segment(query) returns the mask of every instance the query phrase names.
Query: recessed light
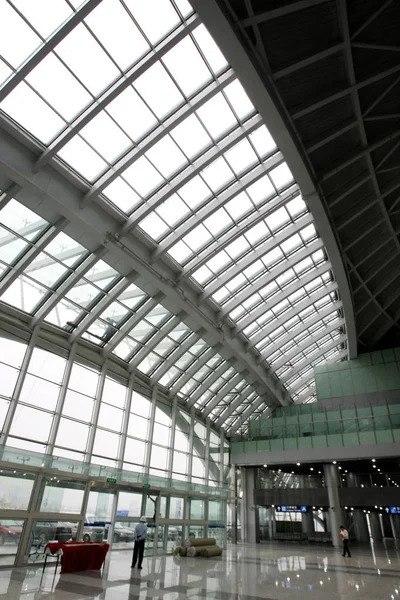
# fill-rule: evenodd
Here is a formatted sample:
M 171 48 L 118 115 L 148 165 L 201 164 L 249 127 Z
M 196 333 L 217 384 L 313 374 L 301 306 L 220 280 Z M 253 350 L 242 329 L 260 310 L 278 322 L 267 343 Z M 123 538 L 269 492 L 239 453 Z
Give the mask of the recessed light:
M 340 470 L 343 468 L 340 466 L 337 468 Z
M 296 463 L 298 467 L 299 466 L 302 464 L 299 462 Z
M 372 459 L 372 462 L 375 462 L 375 459 Z
M 315 469 L 311 467 L 310 470 L 313 471 Z
M 333 461 L 333 464 L 337 464 L 337 461 Z
M 268 466 L 265 464 L 262 466 L 265 468 Z

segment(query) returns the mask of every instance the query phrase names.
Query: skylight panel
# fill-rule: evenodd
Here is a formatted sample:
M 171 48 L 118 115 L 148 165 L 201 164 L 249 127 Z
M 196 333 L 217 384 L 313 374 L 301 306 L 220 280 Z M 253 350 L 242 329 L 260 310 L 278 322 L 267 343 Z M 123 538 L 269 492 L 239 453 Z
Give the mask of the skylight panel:
M 23 240 L 11 234 L 6 230 L 0 227 L 0 260 L 4 261 L 8 265 L 13 264 L 20 255 L 29 245 Z
M 130 86 L 118 95 L 107 107 L 107 111 L 126 133 L 129 136 L 136 142 L 157 125 L 157 120 L 155 116 L 140 97 L 134 88 Z
M 162 306 L 161 305 L 157 305 L 156 307 L 152 309 L 148 315 L 146 315 L 146 320 L 152 324 L 154 326 L 158 326 L 161 322 L 165 320 L 167 316 L 171 316 L 170 315 L 169 311 Z
M 80 306 L 84 308 L 88 307 L 97 297 L 100 293 L 99 289 L 93 285 L 83 280 L 78 284 L 76 285 L 70 290 L 66 293 L 66 298 L 72 301 Z
M 65 327 L 68 323 L 72 323 L 76 321 L 83 311 L 79 308 L 70 302 L 69 302 L 63 298 L 49 314 L 45 317 L 45 321 L 46 321 L 60 327 Z
M 170 227 L 174 227 L 179 221 L 181 221 L 190 214 L 190 211 L 186 204 L 181 200 L 177 194 L 174 194 L 164 202 L 157 208 L 156 212 Z
M 303 246 L 302 240 L 298 234 L 296 234 L 292 236 L 287 240 L 281 244 L 281 248 L 285 255 L 288 255 L 301 246 Z
M 168 252 L 178 263 L 183 264 L 186 259 L 192 254 L 192 250 L 183 241 L 179 241 L 179 242 L 170 248 Z
M 262 125 L 248 136 L 255 149 L 260 157 L 264 157 L 269 155 L 273 152 L 277 150 L 276 144 L 275 143 L 266 126 Z
M 189 97 L 212 80 L 211 74 L 204 61 L 191 38 L 188 36 L 177 44 L 166 54 L 162 60 L 170 73 L 184 94 Z
M 194 252 L 206 244 L 212 237 L 208 230 L 203 225 L 199 225 L 183 238 L 184 243 L 186 243 L 188 247 L 192 249 Z
M 125 70 L 133 64 L 149 50 L 149 46 L 145 39 L 124 8 L 119 0 L 103 0 L 88 16 L 85 20 L 87 24 L 121 69 Z
M 147 374 L 152 371 L 155 367 L 156 365 L 160 363 L 161 359 L 159 356 L 152 352 L 151 351 L 137 366 L 137 368 L 144 373 Z
M 141 199 L 127 183 L 120 177 L 118 177 L 103 190 L 103 194 L 114 204 L 121 210 L 127 214 L 130 214 L 136 206 L 141 203 Z
M 202 122 L 215 141 L 225 133 L 238 125 L 238 122 L 234 114 L 230 108 L 222 93 L 219 93 L 212 98 L 196 111 Z
M 39 216 L 14 199 L 11 199 L 0 212 L 0 219 L 2 224 L 26 239 L 33 242 L 48 225 L 48 222 L 43 219 Z M 4 235 L 9 236 L 8 231 Z
M 107 167 L 107 163 L 81 138 L 79 136 L 75 136 L 58 151 L 58 156 L 67 163 L 81 175 L 89 181 L 93 182 Z
M 22 275 L 9 286 L 1 296 L 2 300 L 15 308 L 20 309 L 28 313 L 32 313 L 33 309 L 42 301 L 44 293 L 48 290 L 44 290 L 42 285 L 36 283 L 32 280 L 23 275 Z
M 261 258 L 262 261 L 268 269 L 270 269 L 284 258 L 284 256 L 280 248 L 276 247 L 277 248 L 274 248 L 266 254 Z
M 46 145 L 65 126 L 64 122 L 43 100 L 22 81 L 0 104 L 0 108 L 30 133 Z
M 211 146 L 212 142 L 210 137 L 196 115 L 191 115 L 171 131 L 171 136 L 186 155 L 190 159 L 200 154 L 202 150 Z
M 200 176 L 195 176 L 186 184 L 180 188 L 178 194 L 183 199 L 190 209 L 194 210 L 207 199 L 211 198 L 211 192 L 210 190 Z
M 138 344 L 130 337 L 127 336 L 114 348 L 113 353 L 122 359 L 127 360 L 130 355 L 138 348 Z
M 314 224 L 310 224 L 310 225 L 300 231 L 300 235 L 304 242 L 306 243 L 317 237 L 316 229 L 315 228 Z
M 126 288 L 124 292 L 117 297 L 118 301 L 126 306 L 131 309 L 136 308 L 143 300 L 146 296 L 143 291 L 133 284 L 132 284 Z
M 226 284 L 227 289 L 231 292 L 237 291 L 239 288 L 243 287 L 244 284 L 248 284 L 248 280 L 246 278 L 243 273 L 240 273 L 237 275 Z
M 47 38 L 67 20 L 72 16 L 73 12 L 64 0 L 36 0 L 32 2 L 24 0 L 11 0 L 21 13 L 22 13 L 38 32 L 42 37 Z
M 231 257 L 223 250 L 214 255 L 206 264 L 209 269 L 214 273 L 218 273 L 222 269 L 231 262 Z
M 181 169 L 187 162 L 187 160 L 184 155 L 169 135 L 165 135 L 160 141 L 155 144 L 146 152 L 146 156 L 160 172 L 165 178 L 169 178 L 174 173 Z
M 72 238 L 61 231 L 53 240 L 48 243 L 45 249 L 46 252 L 61 262 L 69 267 L 73 267 L 82 257 L 88 253 L 86 249 Z
M 234 198 L 224 205 L 225 209 L 234 221 L 238 221 L 241 217 L 253 211 L 255 206 L 253 205 L 245 192 L 242 192 L 237 195 Z
M 243 121 L 248 117 L 256 112 L 256 110 L 242 86 L 238 80 L 236 80 L 228 85 L 224 91 L 224 93 L 232 107 L 235 113 L 239 120 Z
M 13 72 L 0 57 L 0 85 L 2 85 L 10 76 Z
M 86 279 L 102 289 L 107 288 L 113 280 L 120 276 L 119 274 L 103 260 L 98 260 L 95 264 L 88 272 L 85 276 Z
M 215 75 L 217 75 L 227 68 L 228 64 L 225 58 L 212 37 L 207 30 L 204 25 L 201 25 L 193 31 L 193 36 L 205 57 L 208 64 Z
M 177 87 L 160 62 L 157 62 L 144 72 L 135 82 L 134 86 L 144 100 L 159 119 L 163 119 L 167 115 L 179 106 L 184 103 L 184 98 Z
M 273 234 L 275 234 L 279 230 L 283 228 L 283 226 L 287 225 L 290 221 L 289 215 L 284 207 L 282 207 L 275 211 L 270 215 L 265 218 L 265 221 Z
M 293 182 L 293 176 L 286 163 L 282 163 L 281 165 L 270 171 L 269 175 L 274 184 L 277 189 L 281 189 L 288 185 L 289 183 Z
M 141 156 L 129 167 L 123 172 L 123 176 L 142 197 L 146 197 L 151 192 L 158 187 L 163 182 L 163 178 L 145 156 Z
M 6 0 L 0 0 L 0 14 L 3 25 L 0 37 L 0 53 L 8 63 L 9 63 L 15 68 L 19 67 L 42 43 L 41 40 L 9 4 Z
M 247 240 L 246 240 L 244 236 L 240 236 L 239 238 L 235 240 L 226 247 L 226 251 L 229 256 L 234 259 L 248 251 L 251 247 Z
M 234 175 L 232 171 L 229 167 L 224 159 L 221 157 L 216 160 L 209 166 L 201 172 L 201 175 L 208 185 L 214 192 L 218 192 L 223 186 L 234 179 Z
M 125 0 L 126 5 L 141 29 L 149 40 L 151 44 L 155 45 L 158 42 L 174 29 L 181 21 L 170 0 L 153 0 L 150 2 L 139 2 L 136 0 Z
M 221 208 L 204 220 L 204 224 L 211 233 L 215 237 L 220 233 L 233 225 L 233 222 L 230 218 L 226 211 L 222 208 Z
M 153 212 L 143 219 L 139 224 L 140 228 L 148 234 L 151 238 L 155 240 L 159 240 L 168 230 L 168 226 L 166 224 L 157 214 Z
M 228 297 L 230 297 L 230 293 L 227 287 L 224 286 L 214 294 L 213 293 L 212 297 L 215 302 L 220 303 L 225 299 Z
M 131 141 L 103 110 L 91 120 L 81 131 L 80 135 L 107 161 L 111 163 L 127 149 L 131 145 Z
M 30 72 L 26 78 L 27 81 L 61 116 L 70 121 L 85 107 L 92 101 L 92 97 L 79 82 L 54 54 L 55 53 L 51 53 L 40 61 L 38 65 Z
M 208 267 L 204 266 L 202 266 L 202 267 L 193 273 L 192 276 L 199 284 L 202 284 L 213 276 L 213 274 Z
M 40 253 L 36 258 L 32 260 L 26 270 L 26 274 L 28 274 L 34 279 L 47 287 L 52 288 L 59 279 L 68 272 L 66 267 L 52 259 L 44 253 Z
M 135 325 L 129 333 L 130 337 L 139 342 L 143 342 L 147 338 L 155 331 L 155 328 L 146 321 L 142 320 L 139 324 Z
M 270 232 L 268 228 L 263 221 L 254 226 L 247 232 L 245 234 L 246 239 L 253 245 L 256 245 L 260 240 L 264 240 L 270 237 Z
M 240 142 L 230 150 L 224 154 L 225 158 L 237 176 L 244 171 L 249 169 L 254 164 L 258 163 L 258 158 L 256 154 L 252 148 L 248 140 L 245 139 Z
M 89 90 L 92 94 L 97 95 L 103 91 L 106 87 L 118 77 L 119 71 L 82 23 L 80 24 L 65 38 L 56 46 L 55 51 Z M 92 67 L 96 64 L 96 68 Z
M 307 207 L 304 201 L 301 196 L 302 195 L 299 195 L 290 201 L 286 204 L 286 208 L 292 218 L 295 218 L 304 213 L 308 211 Z
M 248 194 L 256 206 L 268 198 L 272 196 L 276 196 L 276 192 L 268 176 L 266 174 L 257 181 L 251 185 L 246 188 Z

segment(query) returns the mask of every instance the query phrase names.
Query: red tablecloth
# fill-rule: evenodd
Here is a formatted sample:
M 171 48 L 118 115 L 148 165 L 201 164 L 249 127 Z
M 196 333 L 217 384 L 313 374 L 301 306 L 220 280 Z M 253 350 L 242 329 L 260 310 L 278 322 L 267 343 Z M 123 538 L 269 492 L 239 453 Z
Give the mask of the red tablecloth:
M 101 568 L 104 562 L 107 553 L 109 549 L 109 544 L 104 542 L 51 542 L 45 546 L 45 551 L 55 554 L 57 553 L 61 554 L 61 573 L 68 573 L 76 571 L 93 570 Z

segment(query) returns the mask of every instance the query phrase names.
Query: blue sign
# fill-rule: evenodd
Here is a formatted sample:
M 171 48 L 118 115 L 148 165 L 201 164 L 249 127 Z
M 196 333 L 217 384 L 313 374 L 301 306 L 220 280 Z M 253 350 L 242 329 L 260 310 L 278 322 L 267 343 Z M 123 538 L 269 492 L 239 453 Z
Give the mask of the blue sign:
M 280 505 L 276 507 L 276 511 L 279 512 L 296 512 L 307 513 L 307 506 L 305 505 L 297 506 L 299 505 Z
M 116 515 L 117 516 L 124 517 L 128 517 L 129 515 L 129 511 L 127 510 L 117 510 Z
M 400 507 L 391 506 L 390 509 L 390 513 L 393 514 L 400 514 Z

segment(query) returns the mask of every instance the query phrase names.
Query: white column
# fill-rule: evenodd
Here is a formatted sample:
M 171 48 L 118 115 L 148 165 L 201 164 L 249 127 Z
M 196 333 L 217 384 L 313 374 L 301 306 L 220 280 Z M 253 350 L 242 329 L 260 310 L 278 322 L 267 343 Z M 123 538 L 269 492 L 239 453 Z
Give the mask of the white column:
M 332 542 L 335 547 L 341 547 L 341 542 L 339 538 L 340 527 L 341 525 L 345 526 L 343 512 L 340 505 L 339 490 L 340 478 L 337 466 L 333 464 L 325 464 L 324 469 L 325 483 L 328 491 L 330 524 L 332 537 Z
M 242 528 L 244 528 L 244 540 L 248 543 L 256 543 L 258 537 L 256 529 L 256 512 L 254 502 L 255 476 L 256 469 L 249 467 L 244 467 L 242 470 L 243 502 L 244 511 L 243 509 L 244 522 L 242 522 Z

